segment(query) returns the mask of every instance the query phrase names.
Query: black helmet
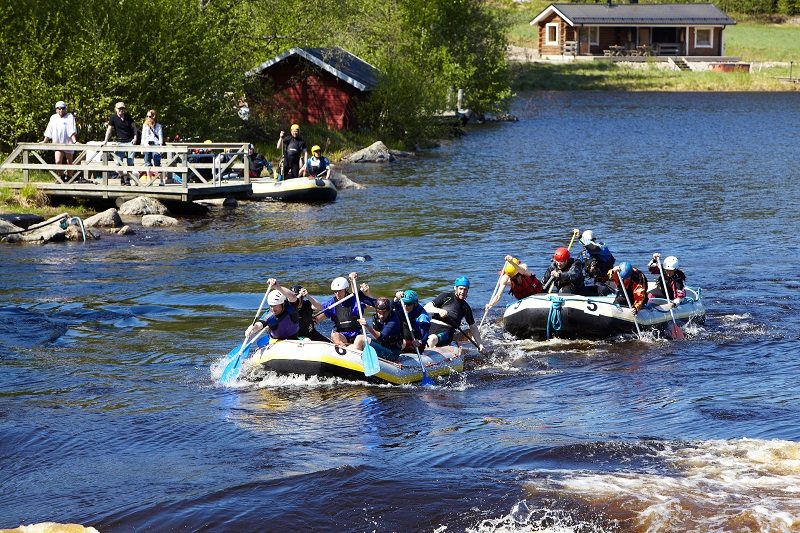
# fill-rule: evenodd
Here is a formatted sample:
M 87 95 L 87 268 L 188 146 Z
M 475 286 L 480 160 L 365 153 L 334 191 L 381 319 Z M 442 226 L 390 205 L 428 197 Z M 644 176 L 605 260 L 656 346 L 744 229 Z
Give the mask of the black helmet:
M 384 297 L 380 297 L 376 299 L 376 304 L 375 306 L 376 310 L 390 310 L 391 308 L 391 304 L 388 298 Z
M 301 285 L 297 284 L 296 284 L 291 287 L 292 292 L 296 295 L 299 296 L 300 289 L 301 291 L 303 287 Z

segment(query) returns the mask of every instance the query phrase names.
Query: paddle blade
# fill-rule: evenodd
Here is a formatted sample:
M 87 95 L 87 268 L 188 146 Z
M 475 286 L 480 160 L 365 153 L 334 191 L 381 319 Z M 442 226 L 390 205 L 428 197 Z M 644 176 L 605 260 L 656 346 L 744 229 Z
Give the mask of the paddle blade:
M 675 340 L 683 340 L 685 339 L 685 335 L 683 331 L 678 324 L 673 322 L 671 329 L 671 338 Z
M 246 347 L 242 346 L 237 348 L 233 348 L 229 354 L 231 357 L 228 363 L 219 378 L 219 383 L 226 385 L 230 385 L 238 379 L 240 373 L 242 361 L 249 354 L 250 348 L 250 344 Z
M 424 386 L 432 386 L 436 384 L 434 380 L 425 373 L 423 371 L 423 377 L 421 383 Z
M 374 348 L 369 344 L 367 344 L 362 352 L 362 364 L 364 368 L 364 372 L 365 376 L 371 376 L 376 374 L 380 371 L 380 367 L 377 355 Z

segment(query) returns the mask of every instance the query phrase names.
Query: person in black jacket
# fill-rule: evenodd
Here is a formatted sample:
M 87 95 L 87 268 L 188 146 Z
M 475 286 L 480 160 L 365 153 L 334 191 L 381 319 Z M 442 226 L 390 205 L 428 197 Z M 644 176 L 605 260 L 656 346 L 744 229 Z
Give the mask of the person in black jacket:
M 558 290 L 558 293 L 569 294 L 580 294 L 584 286 L 583 263 L 579 258 L 571 258 L 568 248 L 561 247 L 556 250 L 553 256 L 553 260 L 544 277 L 544 286 L 547 287 L 551 281 Z
M 291 179 L 300 177 L 300 170 L 301 162 L 305 162 L 308 156 L 306 144 L 300 134 L 300 126 L 297 124 L 291 124 L 289 140 L 285 140 L 285 133 L 281 130 L 277 147 L 283 153 L 283 174 L 282 179 Z

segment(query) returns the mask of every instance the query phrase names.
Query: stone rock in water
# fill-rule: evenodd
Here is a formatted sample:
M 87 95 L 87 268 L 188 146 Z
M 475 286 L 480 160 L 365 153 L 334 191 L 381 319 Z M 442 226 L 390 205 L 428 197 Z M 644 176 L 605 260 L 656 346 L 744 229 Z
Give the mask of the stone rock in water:
M 124 226 L 117 210 L 113 208 L 110 208 L 100 213 L 98 213 L 84 220 L 84 227 L 114 227 L 116 228 Z
M 166 214 L 169 212 L 165 205 L 156 199 L 148 197 L 139 197 L 126 202 L 120 207 L 119 212 L 120 215 L 130 215 L 134 216 L 153 215 L 151 214 L 160 215 Z

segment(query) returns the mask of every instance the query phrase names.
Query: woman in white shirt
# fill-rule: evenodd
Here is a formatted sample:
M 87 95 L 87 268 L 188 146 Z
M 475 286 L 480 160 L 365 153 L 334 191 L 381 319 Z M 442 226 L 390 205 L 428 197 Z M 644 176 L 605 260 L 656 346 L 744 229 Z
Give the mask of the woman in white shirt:
M 77 130 L 74 115 L 66 112 L 66 105 L 64 101 L 58 101 L 55 105 L 56 112 L 50 117 L 48 124 L 44 133 L 43 143 L 49 140 L 56 144 L 74 144 L 77 142 L 76 137 Z M 60 164 L 66 155 L 66 164 L 72 164 L 73 158 L 73 151 L 69 150 L 64 151 L 55 150 L 55 164 Z M 66 175 L 66 172 L 61 173 Z
M 146 118 L 143 124 L 141 135 L 141 140 L 140 144 L 144 146 L 163 146 L 164 142 L 162 126 L 156 120 L 157 114 L 154 109 L 150 109 L 147 113 Z M 144 152 L 144 164 L 149 167 L 152 166 L 160 167 L 161 159 L 161 154 L 157 152 Z

